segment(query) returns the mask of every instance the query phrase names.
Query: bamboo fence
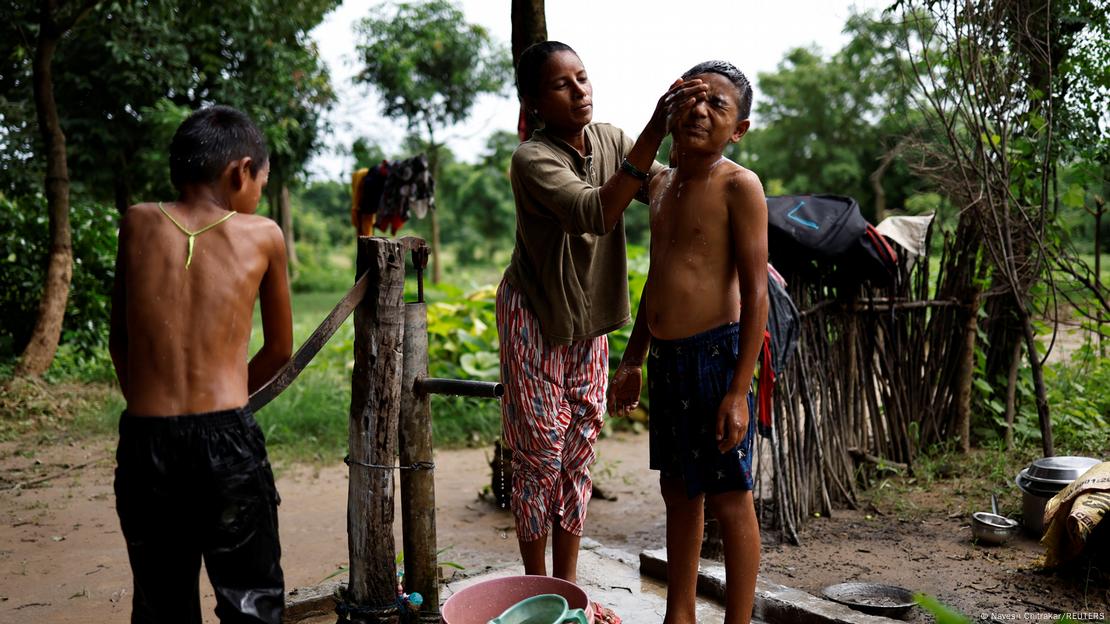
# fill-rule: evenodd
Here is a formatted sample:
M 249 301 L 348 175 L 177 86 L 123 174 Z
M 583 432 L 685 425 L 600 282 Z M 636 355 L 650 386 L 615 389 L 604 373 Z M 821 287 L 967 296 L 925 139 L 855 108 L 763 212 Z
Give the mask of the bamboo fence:
M 946 237 L 941 252 L 939 275 L 931 276 L 928 257 L 919 257 L 910 269 L 903 267 L 890 286 L 878 290 L 854 281 L 835 266 L 808 265 L 805 269 L 785 273 L 789 291 L 802 315 L 798 349 L 776 383 L 772 434 L 761 439 L 756 469 L 758 510 L 764 527 L 781 532 L 782 539 L 797 544 L 800 526 L 815 514 L 832 515 L 836 508 L 858 508 L 860 487 L 866 485 L 869 471 L 886 468 L 911 471 L 918 451 L 956 436 L 961 367 L 967 347 L 968 312 L 975 308 L 974 263 L 965 261 L 954 239 Z

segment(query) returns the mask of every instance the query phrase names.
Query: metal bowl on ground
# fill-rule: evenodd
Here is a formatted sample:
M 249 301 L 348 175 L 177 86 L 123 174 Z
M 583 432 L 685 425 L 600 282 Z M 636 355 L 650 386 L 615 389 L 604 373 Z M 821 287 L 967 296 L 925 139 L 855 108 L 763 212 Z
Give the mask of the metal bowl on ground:
M 1077 456 L 1056 456 L 1038 459 L 1032 462 L 1025 471 L 1029 480 L 1038 484 L 1066 486 L 1099 462 L 1099 459 Z
M 861 582 L 848 582 L 825 587 L 822 594 L 828 599 L 865 613 L 893 618 L 906 619 L 915 605 L 912 592 L 904 588 L 882 584 Z
M 1004 544 L 1018 531 L 1018 522 L 997 514 L 982 512 L 972 513 L 972 534 L 979 543 L 998 545 Z

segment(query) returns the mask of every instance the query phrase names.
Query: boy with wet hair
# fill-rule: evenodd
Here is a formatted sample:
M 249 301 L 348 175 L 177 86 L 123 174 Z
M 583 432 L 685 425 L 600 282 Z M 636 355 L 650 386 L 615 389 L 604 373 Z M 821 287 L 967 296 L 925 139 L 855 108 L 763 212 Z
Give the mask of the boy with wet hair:
M 199 572 L 202 558 L 216 595 L 216 613 L 221 622 L 280 623 L 285 599 L 277 520 L 278 499 L 262 433 L 248 407 L 248 395 L 269 380 L 289 360 L 292 344 L 290 301 L 283 236 L 274 221 L 254 215 L 270 169 L 264 136 L 245 114 L 230 107 L 214 106 L 194 112 L 176 131 L 170 147 L 170 176 L 179 194 L 177 202 L 139 204 L 129 208 L 121 221 L 111 319 L 110 351 L 127 407 L 121 418 L 115 482 L 117 509 L 134 576 L 132 623 L 200 623 Z M 248 363 L 247 352 L 256 298 L 260 301 L 264 344 Z
M 749 391 L 767 317 L 767 208 L 760 179 L 752 172 L 722 156 L 725 147 L 741 139 L 750 126 L 751 88 L 745 76 L 730 63 L 711 61 L 697 65 L 683 75 L 683 80 L 698 79 L 709 86 L 706 95 L 671 123 L 674 145 L 672 167 L 651 180 L 651 245 L 649 273 L 631 338 L 610 387 L 609 410 L 624 414 L 638 405 L 642 361 L 649 357 L 650 467 L 659 471 L 667 518 L 668 584 L 666 624 L 695 623 L 696 584 L 705 502 L 720 524 L 725 552 L 728 624 L 750 621 L 761 543 L 752 495 L 751 453 L 754 428 Z

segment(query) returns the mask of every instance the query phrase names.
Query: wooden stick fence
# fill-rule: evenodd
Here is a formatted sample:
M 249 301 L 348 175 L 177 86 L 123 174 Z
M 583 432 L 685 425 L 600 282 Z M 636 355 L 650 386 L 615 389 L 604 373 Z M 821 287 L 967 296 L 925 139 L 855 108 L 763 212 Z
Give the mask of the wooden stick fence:
M 837 282 L 832 273 L 786 275 L 790 292 L 802 315 L 799 349 L 778 381 L 774 402 L 773 433 L 758 456 L 768 458 L 758 464 L 757 474 L 770 469 L 770 494 L 760 491 L 761 515 L 765 526 L 779 531 L 784 540 L 798 544 L 798 529 L 816 513 L 831 515 L 837 506 L 858 507 L 859 485 L 866 484 L 866 471 L 878 467 L 911 470 L 918 450 L 958 435 L 956 420 L 961 380 L 966 373 L 958 368 L 968 344 L 967 333 L 975 328 L 967 321 L 975 302 L 961 299 L 974 276 L 958 262 L 951 274 L 937 276 L 937 296 L 931 297 L 929 262 L 924 256 L 909 270 L 903 270 L 887 293 L 875 293 L 864 287 Z M 950 266 L 947 256 L 958 251 L 954 241 L 946 240 L 940 267 Z

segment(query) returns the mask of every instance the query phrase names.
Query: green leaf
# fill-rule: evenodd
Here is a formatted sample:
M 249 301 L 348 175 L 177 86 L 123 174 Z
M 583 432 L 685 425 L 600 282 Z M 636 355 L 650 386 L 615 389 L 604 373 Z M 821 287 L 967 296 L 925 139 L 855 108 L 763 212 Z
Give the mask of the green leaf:
M 1061 197 L 1061 202 L 1066 206 L 1074 209 L 1083 208 L 1086 201 L 1086 193 L 1084 188 L 1077 184 L 1073 184 L 1068 186 L 1066 190 Z
M 925 594 L 916 594 L 913 599 L 925 610 L 934 616 L 937 624 L 971 624 L 971 620 L 965 616 L 945 605 L 935 598 Z

